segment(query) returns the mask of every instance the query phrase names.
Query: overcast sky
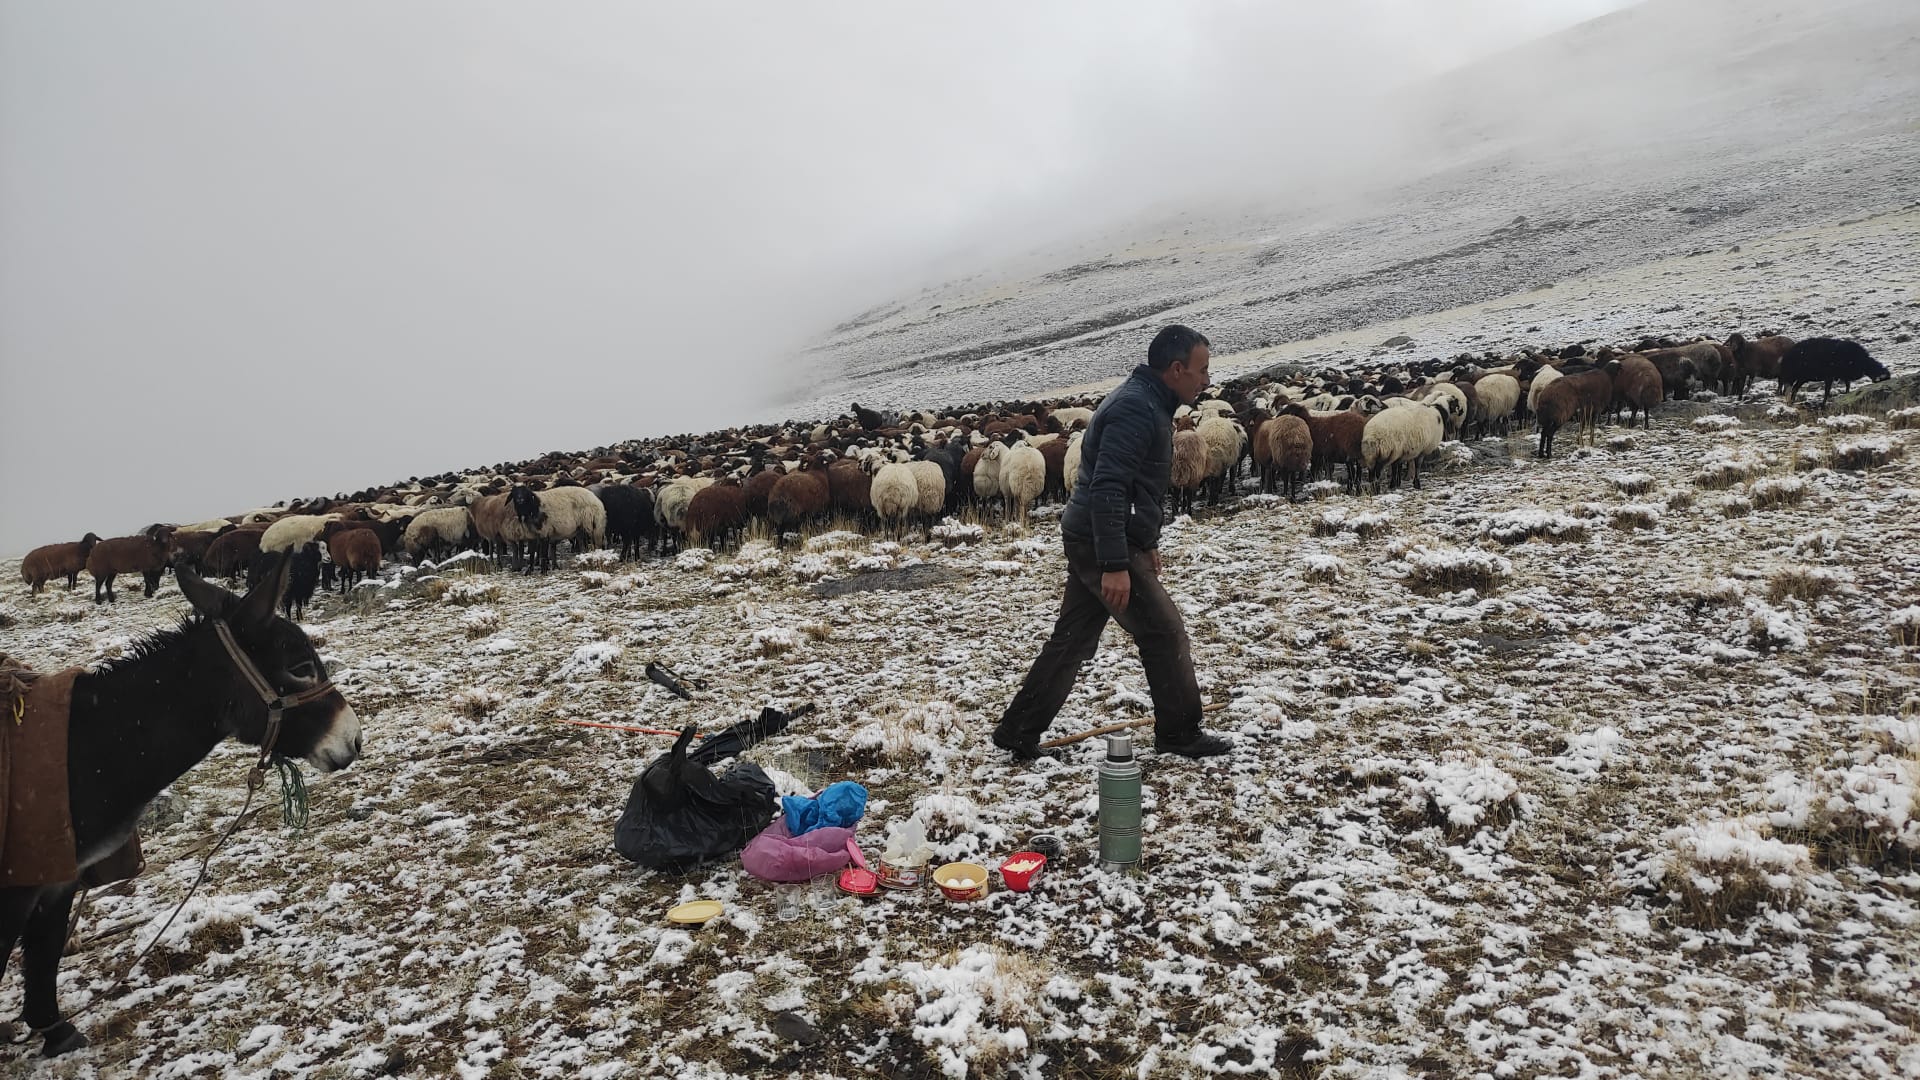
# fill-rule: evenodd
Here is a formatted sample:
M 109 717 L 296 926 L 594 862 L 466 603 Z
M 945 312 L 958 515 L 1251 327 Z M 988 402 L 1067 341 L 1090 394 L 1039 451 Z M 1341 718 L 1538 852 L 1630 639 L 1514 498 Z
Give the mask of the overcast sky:
M 0 554 L 43 543 L 222 515 L 269 502 L 654 434 L 715 429 L 754 411 L 782 387 L 778 361 L 848 314 L 916 287 L 954 260 L 1013 255 L 1065 232 L 1220 196 L 1284 196 L 1286 177 L 1385 90 L 1618 7 L 1623 0 L 1350 0 L 1337 4 L 1235 2 L 651 4 L 123 2 L 0 0 L 0 506 Z

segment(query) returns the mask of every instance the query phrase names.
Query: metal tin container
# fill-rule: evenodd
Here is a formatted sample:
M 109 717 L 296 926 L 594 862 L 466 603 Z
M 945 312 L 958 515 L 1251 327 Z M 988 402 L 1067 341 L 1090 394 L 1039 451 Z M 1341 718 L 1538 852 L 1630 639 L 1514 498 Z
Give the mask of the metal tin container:
M 926 864 L 922 862 L 909 864 L 895 864 L 882 859 L 879 864 L 879 885 L 884 888 L 899 890 L 912 890 L 920 888 L 924 882 L 926 874 Z

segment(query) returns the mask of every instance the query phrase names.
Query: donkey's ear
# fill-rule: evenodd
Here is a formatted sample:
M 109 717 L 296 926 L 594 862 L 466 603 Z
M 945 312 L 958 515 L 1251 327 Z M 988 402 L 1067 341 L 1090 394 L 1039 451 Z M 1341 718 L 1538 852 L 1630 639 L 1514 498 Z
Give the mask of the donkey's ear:
M 240 602 L 233 621 L 252 626 L 263 625 L 272 619 L 287 588 L 291 561 L 291 549 L 278 554 L 260 580 Z
M 183 564 L 175 567 L 175 573 L 180 590 L 195 610 L 210 618 L 222 618 L 240 604 L 240 598 L 222 587 L 205 582 L 189 567 Z

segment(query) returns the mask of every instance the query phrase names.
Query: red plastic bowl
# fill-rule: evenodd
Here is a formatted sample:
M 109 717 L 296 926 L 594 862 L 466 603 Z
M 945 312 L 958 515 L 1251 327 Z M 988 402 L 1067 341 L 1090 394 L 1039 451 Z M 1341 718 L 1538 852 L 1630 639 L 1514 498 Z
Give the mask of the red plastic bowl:
M 1026 851 L 1015 853 L 1002 863 L 999 869 L 1003 881 L 1008 889 L 1019 892 L 1029 891 L 1031 884 L 1045 868 L 1047 857 L 1037 852 Z M 1010 869 L 1013 865 L 1031 863 L 1026 869 Z

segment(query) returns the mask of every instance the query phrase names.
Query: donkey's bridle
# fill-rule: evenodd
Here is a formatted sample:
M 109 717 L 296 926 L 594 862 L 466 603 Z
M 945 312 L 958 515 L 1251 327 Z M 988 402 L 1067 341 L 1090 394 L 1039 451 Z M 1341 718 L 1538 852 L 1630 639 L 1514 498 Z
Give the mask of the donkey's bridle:
M 260 697 L 268 710 L 268 719 L 255 772 L 262 772 L 273 754 L 280 730 L 282 714 L 286 710 L 312 702 L 335 692 L 333 684 L 324 674 L 317 685 L 292 694 L 278 694 L 264 677 L 255 663 L 239 646 L 226 622 L 221 619 L 213 619 L 212 624 L 221 643 L 241 674 Z

